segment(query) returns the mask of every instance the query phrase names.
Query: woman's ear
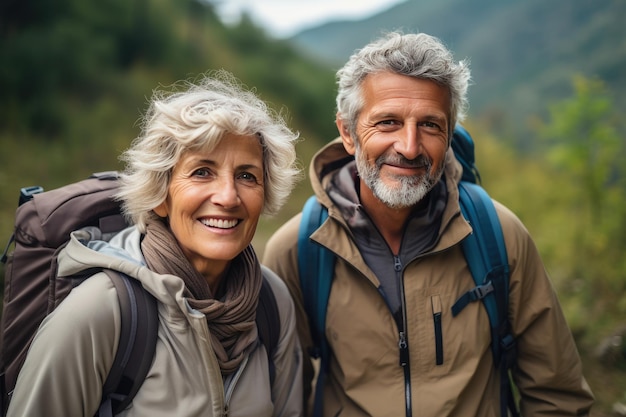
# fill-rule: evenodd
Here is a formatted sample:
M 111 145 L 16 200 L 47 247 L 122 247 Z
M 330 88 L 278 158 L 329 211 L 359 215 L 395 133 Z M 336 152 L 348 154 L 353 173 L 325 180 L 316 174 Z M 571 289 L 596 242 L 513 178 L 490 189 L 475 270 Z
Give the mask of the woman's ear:
M 159 217 L 164 218 L 168 216 L 168 210 L 167 201 L 163 201 L 160 205 L 154 208 L 153 210 Z
M 344 147 L 349 155 L 354 155 L 356 151 L 355 143 L 348 129 L 347 125 L 344 121 L 337 112 L 336 119 L 336 125 L 343 142 Z

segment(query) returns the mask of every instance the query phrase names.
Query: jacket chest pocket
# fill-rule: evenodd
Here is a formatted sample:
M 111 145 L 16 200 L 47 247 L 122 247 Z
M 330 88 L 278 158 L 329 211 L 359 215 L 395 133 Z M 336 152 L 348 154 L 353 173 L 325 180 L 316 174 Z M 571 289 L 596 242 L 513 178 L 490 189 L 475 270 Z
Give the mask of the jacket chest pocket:
M 443 340 L 442 329 L 442 304 L 439 295 L 432 295 L 431 300 L 432 314 L 434 330 L 435 352 L 435 359 L 436 365 L 442 365 L 444 360 Z
M 421 372 L 432 372 L 436 374 L 445 374 L 462 363 L 475 365 L 485 359 L 487 355 L 491 355 L 490 348 L 491 337 L 489 320 L 486 311 L 481 303 L 470 303 L 459 316 L 453 317 L 451 307 L 457 297 L 454 293 L 450 294 L 431 290 L 414 297 L 412 303 L 408 302 L 407 316 L 409 340 L 409 347 L 411 368 L 416 368 Z

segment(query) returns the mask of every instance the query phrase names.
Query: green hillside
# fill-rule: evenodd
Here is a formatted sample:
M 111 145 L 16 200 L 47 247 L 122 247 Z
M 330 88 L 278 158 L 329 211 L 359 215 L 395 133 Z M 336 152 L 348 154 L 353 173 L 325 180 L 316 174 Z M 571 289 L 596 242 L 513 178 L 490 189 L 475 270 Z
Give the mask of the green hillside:
M 578 75 L 601 78 L 614 94 L 615 104 L 626 112 L 626 97 L 619 93 L 626 90 L 626 72 L 623 68 L 626 60 L 626 2 L 619 0 L 506 0 L 478 0 L 469 2 L 462 0 L 420 0 L 401 3 L 381 13 L 364 20 L 332 22 L 301 32 L 291 40 L 309 55 L 335 66 L 345 61 L 353 51 L 385 30 L 422 31 L 439 37 L 453 50 L 459 59 L 468 58 L 471 63 L 474 84 L 470 89 L 470 114 L 474 117 L 481 117 L 495 129 L 506 134 L 513 127 L 515 136 L 511 138 L 521 148 L 527 148 L 537 143 L 528 143 L 529 126 L 534 118 L 546 115 L 546 103 L 571 95 L 571 77 Z

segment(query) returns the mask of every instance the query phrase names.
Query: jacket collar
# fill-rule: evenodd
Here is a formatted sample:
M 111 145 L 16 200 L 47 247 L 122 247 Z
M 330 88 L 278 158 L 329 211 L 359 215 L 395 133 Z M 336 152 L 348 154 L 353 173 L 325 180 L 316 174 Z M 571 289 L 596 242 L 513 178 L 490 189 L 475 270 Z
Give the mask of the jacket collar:
M 351 155 L 346 152 L 340 137 L 327 144 L 314 155 L 309 168 L 312 188 L 322 205 L 328 208 L 329 216 L 337 221 L 340 229 L 332 231 L 328 229 L 317 235 L 319 242 L 332 249 L 332 246 L 345 248 L 345 244 L 354 245 L 341 240 L 341 236 L 346 237 L 340 230 L 349 230 L 338 208 L 328 196 L 326 189 L 333 173 L 354 159 Z M 471 233 L 471 227 L 463 217 L 460 212 L 458 184 L 462 176 L 462 166 L 456 159 L 451 148 L 447 151 L 444 173 L 448 195 L 437 240 L 432 252 L 444 250 L 458 243 Z M 353 256 L 357 251 L 355 246 L 351 251 Z

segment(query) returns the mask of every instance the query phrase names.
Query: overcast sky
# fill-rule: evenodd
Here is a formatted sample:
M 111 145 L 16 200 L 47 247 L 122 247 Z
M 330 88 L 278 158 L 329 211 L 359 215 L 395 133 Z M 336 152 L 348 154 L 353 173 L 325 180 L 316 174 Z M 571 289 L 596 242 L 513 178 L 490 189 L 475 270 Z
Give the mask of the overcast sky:
M 216 5 L 216 9 L 226 23 L 237 21 L 242 11 L 246 10 L 256 24 L 264 28 L 269 34 L 278 38 L 291 36 L 301 30 L 321 24 L 330 20 L 361 19 L 387 9 L 406 0 L 220 0 L 212 2 Z

